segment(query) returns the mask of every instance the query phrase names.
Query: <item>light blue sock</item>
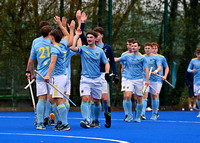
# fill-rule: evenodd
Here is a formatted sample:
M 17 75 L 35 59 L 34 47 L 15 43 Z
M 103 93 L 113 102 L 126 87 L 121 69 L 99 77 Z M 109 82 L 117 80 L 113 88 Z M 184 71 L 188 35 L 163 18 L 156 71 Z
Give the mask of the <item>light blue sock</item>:
M 128 115 L 133 116 L 132 111 L 132 104 L 131 100 L 127 100 L 126 104 L 127 106 L 128 111 Z
M 127 103 L 127 100 L 123 100 L 123 106 L 125 114 L 126 115 L 128 115 L 128 110 L 127 105 L 126 101 Z
M 157 112 L 158 114 L 159 104 L 160 103 L 159 98 L 156 98 L 156 104 Z
M 142 111 L 143 107 L 143 103 L 137 103 L 136 112 L 137 110 L 136 114 L 136 118 L 140 118 Z
M 88 102 L 82 102 L 81 105 L 81 112 L 83 119 L 88 121 L 88 114 L 89 110 L 88 106 Z
M 99 120 L 99 118 L 101 111 L 101 104 L 97 105 L 95 105 L 94 110 L 95 120 Z
M 89 113 L 88 111 L 88 118 L 90 122 L 91 110 L 91 103 L 88 103 L 88 109 Z
M 37 107 L 36 106 L 37 118 L 37 123 L 43 123 L 44 121 L 44 107 L 45 109 L 44 102 L 46 101 L 42 100 L 38 100 Z
M 51 103 L 53 114 L 54 112 L 55 118 L 55 122 L 58 123 L 56 122 L 61 121 L 57 108 L 56 102 L 52 104 Z
M 157 114 L 157 109 L 156 106 L 157 108 L 156 101 L 157 103 L 156 99 L 152 99 L 152 114 Z
M 70 104 L 67 102 L 63 102 L 64 106 L 65 105 L 67 113 L 66 115 L 68 119 L 69 108 L 70 110 Z M 67 122 L 68 124 L 68 121 Z
M 200 99 L 198 99 L 197 102 L 198 107 L 200 110 Z
M 50 114 L 50 112 L 51 104 L 49 100 L 49 98 L 47 98 L 45 112 L 45 116 L 43 117 L 48 118 Z
M 147 99 L 142 99 L 143 106 L 142 111 L 142 113 L 140 114 L 145 115 L 146 111 L 147 103 Z
M 104 112 L 106 114 L 108 114 L 108 106 L 107 102 L 103 102 Z
M 68 124 L 67 119 L 67 113 L 66 106 L 63 104 L 61 104 L 57 106 L 57 109 L 61 119 L 62 123 L 62 124 L 67 125 Z
M 91 113 L 92 121 L 94 121 L 95 120 L 94 111 L 95 106 L 93 101 L 91 101 L 90 105 L 91 103 Z

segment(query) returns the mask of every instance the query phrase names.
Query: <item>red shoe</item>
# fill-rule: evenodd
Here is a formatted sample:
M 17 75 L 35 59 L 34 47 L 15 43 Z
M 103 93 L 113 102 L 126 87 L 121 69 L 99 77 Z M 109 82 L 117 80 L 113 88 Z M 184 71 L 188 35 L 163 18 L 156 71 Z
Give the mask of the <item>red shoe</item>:
M 193 111 L 193 107 L 192 106 L 188 109 L 191 111 Z

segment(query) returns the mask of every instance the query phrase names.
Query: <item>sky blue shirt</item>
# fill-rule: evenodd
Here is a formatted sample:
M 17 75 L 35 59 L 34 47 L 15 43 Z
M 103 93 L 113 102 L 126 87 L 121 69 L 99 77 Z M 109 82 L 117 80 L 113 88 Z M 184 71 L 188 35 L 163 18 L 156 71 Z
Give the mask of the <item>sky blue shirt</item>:
M 158 74 L 162 75 L 163 77 L 164 70 L 168 65 L 166 58 L 162 55 L 159 54 L 157 55 L 160 61 L 161 61 L 161 65 L 162 69 Z M 157 76 L 159 82 L 163 82 L 162 78 Z
M 52 45 L 50 41 L 51 40 L 45 39 L 41 39 L 39 42 L 35 43 L 31 50 L 31 55 L 30 59 L 35 60 L 37 60 L 38 64 L 37 65 L 37 70 L 41 75 L 45 77 L 48 71 L 50 62 L 51 55 L 50 54 L 51 49 Z M 36 77 L 37 80 L 43 80 L 38 74 Z
M 153 67 L 152 70 L 153 73 L 158 67 L 158 65 L 161 65 L 161 62 L 157 55 L 152 54 L 151 56 L 146 56 L 145 54 L 145 58 L 147 62 L 149 70 L 150 72 L 151 67 Z M 156 75 L 151 74 L 149 81 L 152 82 L 158 82 L 158 79 Z M 146 77 L 144 73 L 144 80 L 146 80 Z
M 44 39 L 43 36 L 41 36 L 33 40 L 32 45 L 32 47 L 36 44 Z
M 200 85 L 200 60 L 199 60 L 196 58 L 195 58 L 191 60 L 187 70 L 188 72 L 192 72 L 193 68 L 194 69 L 197 71 L 195 72 L 194 73 L 194 85 Z
M 81 57 L 82 70 L 81 75 L 82 75 L 88 78 L 96 78 L 100 76 L 101 75 L 100 70 L 100 61 L 102 60 L 104 64 L 107 63 L 108 63 L 108 61 L 104 52 L 101 48 L 97 47 L 94 49 L 92 49 L 87 46 L 81 46 L 79 47 L 78 48 L 78 53 L 80 53 Z
M 71 60 L 72 56 L 76 54 L 77 53 L 70 50 L 70 52 L 68 56 L 67 58 L 66 56 L 66 66 L 67 78 L 70 79 L 71 77 Z
M 134 80 L 139 79 L 143 79 L 143 75 L 144 69 L 143 67 L 148 67 L 147 63 L 143 55 L 140 54 L 136 56 L 131 53 L 132 54 L 128 53 L 130 54 L 126 54 L 125 56 L 120 57 L 120 61 L 124 62 L 125 60 L 126 70 L 126 78 L 129 79 Z
M 67 49 L 68 43 L 68 41 L 64 40 L 62 40 L 61 46 L 56 45 L 52 47 L 51 52 L 51 56 L 57 56 L 57 59 L 53 73 L 53 75 L 66 75 L 66 68 L 65 63 L 66 55 L 69 54 L 70 49 L 68 47 Z
M 126 78 L 126 72 L 127 68 L 126 65 L 126 61 L 122 60 L 124 61 L 120 61 L 120 64 L 124 66 L 123 67 L 122 77 Z M 121 57 L 127 56 L 125 55 L 132 54 L 127 52 L 129 51 L 127 51 L 123 53 L 122 52 Z

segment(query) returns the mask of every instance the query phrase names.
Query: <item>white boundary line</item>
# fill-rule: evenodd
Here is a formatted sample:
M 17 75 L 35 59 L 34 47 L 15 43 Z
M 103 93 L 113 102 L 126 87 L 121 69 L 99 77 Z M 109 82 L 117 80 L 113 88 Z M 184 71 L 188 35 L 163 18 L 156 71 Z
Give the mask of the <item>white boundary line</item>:
M 56 135 L 42 134 L 34 134 L 20 133 L 0 133 L 2 135 L 15 135 L 30 136 L 37 136 L 52 137 L 57 137 L 72 138 L 84 139 L 97 140 L 108 141 L 112 142 L 125 143 L 129 143 L 126 141 L 124 141 L 112 139 L 101 138 L 89 137 L 76 136 L 72 136 L 60 135 Z

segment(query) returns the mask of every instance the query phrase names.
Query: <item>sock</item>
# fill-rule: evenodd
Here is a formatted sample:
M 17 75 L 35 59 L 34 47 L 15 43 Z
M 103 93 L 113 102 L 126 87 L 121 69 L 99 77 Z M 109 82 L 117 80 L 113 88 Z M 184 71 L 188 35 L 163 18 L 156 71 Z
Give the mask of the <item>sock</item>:
M 57 106 L 57 109 L 61 119 L 62 123 L 62 124 L 67 125 L 68 124 L 67 119 L 67 110 L 65 105 L 63 104 L 61 104 Z
M 94 110 L 95 120 L 99 120 L 99 118 L 101 111 L 101 104 L 97 105 L 95 105 Z
M 142 99 L 143 106 L 142 111 L 142 113 L 140 114 L 145 115 L 147 104 L 147 99 Z
M 95 119 L 94 114 L 94 108 L 95 106 L 93 101 L 91 101 L 90 105 L 91 103 L 90 107 L 91 105 L 91 113 L 92 121 L 96 120 Z
M 90 122 L 91 110 L 91 103 L 88 103 L 88 109 L 89 113 L 88 111 L 88 118 Z
M 128 111 L 128 115 L 133 116 L 132 111 L 132 104 L 131 100 L 127 100 L 126 104 L 127 106 Z
M 61 121 L 57 108 L 56 102 L 55 101 L 52 105 L 51 103 L 53 114 L 54 112 L 55 118 L 56 123 L 59 121 Z
M 198 99 L 197 102 L 198 107 L 200 110 L 200 99 Z
M 103 102 L 104 112 L 104 114 L 108 114 L 108 106 L 107 102 Z
M 143 103 L 137 103 L 136 112 L 137 110 L 136 114 L 136 118 L 140 118 L 142 111 L 143 107 Z
M 82 102 L 81 105 L 81 112 L 83 119 L 88 121 L 88 111 L 89 113 L 88 106 L 88 102 Z
M 37 107 L 36 106 L 37 118 L 37 123 L 43 123 L 44 121 L 44 107 L 45 109 L 44 104 L 44 100 L 38 100 Z
M 189 109 L 191 106 L 191 104 L 189 104 Z
M 157 114 L 156 101 L 156 99 L 152 99 L 152 114 Z
M 123 100 L 123 106 L 125 114 L 126 115 L 128 115 L 128 109 L 126 104 L 127 100 Z
M 67 112 L 66 117 L 68 117 L 69 110 L 70 108 L 70 104 L 67 102 L 63 102 L 64 106 L 65 104 L 66 110 Z M 68 124 L 68 121 L 67 122 Z
M 196 106 L 197 105 L 193 104 L 193 108 L 196 108 Z
M 159 103 L 159 98 L 156 98 L 156 102 L 157 114 L 158 112 L 159 105 L 160 101 Z
M 45 111 L 45 115 L 44 118 L 48 118 L 50 114 L 51 103 L 49 102 L 49 98 L 47 98 Z

